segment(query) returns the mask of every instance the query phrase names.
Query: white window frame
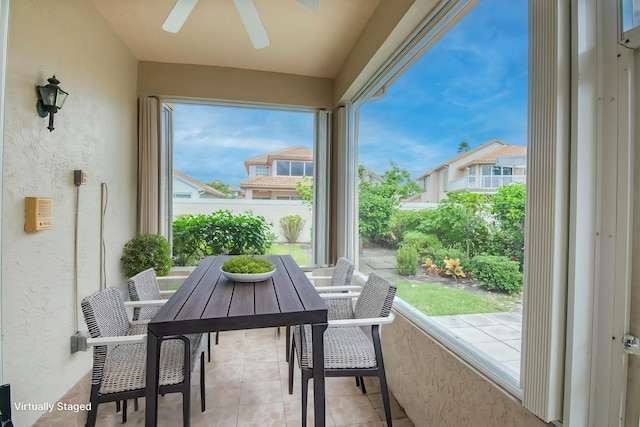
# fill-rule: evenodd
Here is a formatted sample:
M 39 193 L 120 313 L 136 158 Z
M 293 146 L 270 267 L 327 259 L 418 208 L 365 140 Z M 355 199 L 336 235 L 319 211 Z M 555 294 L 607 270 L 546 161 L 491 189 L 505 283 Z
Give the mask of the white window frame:
M 270 170 L 269 166 L 261 165 L 256 165 L 255 168 L 255 176 L 270 176 Z
M 377 92 L 384 90 L 385 86 L 391 82 L 412 63 L 412 59 L 424 51 L 445 31 L 455 25 L 465 11 L 474 6 L 477 2 L 473 0 L 453 0 L 443 2 L 441 10 L 435 12 L 424 22 L 424 26 L 411 37 L 405 46 L 401 47 L 391 59 L 381 67 L 379 72 L 354 99 L 351 104 L 347 105 L 349 112 L 347 123 L 352 124 L 357 123 L 357 113 L 360 107 Z M 492 361 L 473 351 L 473 347 L 464 346 L 444 329 L 419 311 L 397 298 L 396 309 L 431 336 L 443 344 L 451 351 L 461 357 L 509 393 L 518 399 L 523 400 L 525 393 L 519 382 L 502 370 L 494 367 Z M 540 386 L 546 388 L 541 378 L 524 385 L 533 389 Z M 347 159 L 352 144 L 338 145 L 343 150 L 342 157 Z M 356 182 L 352 176 L 341 180 L 338 188 L 342 188 L 350 182 Z M 344 137 L 348 143 L 355 131 L 347 128 Z M 357 222 L 351 230 L 353 241 L 357 241 Z M 566 12 L 568 2 L 563 2 L 561 6 L 555 6 Z M 355 201 L 353 209 L 357 214 L 357 196 L 351 199 Z M 562 129 L 567 129 L 569 122 L 561 123 Z M 351 173 L 356 174 L 357 167 L 352 167 Z M 567 35 L 569 28 L 563 28 Z M 445 183 L 441 182 L 440 185 L 444 188 Z M 557 413 L 553 413 L 550 417 L 555 417 Z M 344 133 L 339 130 L 339 137 Z M 567 18 L 566 14 L 560 18 Z M 563 377 L 558 377 L 561 382 Z M 441 174 L 441 180 L 445 174 Z
M 329 213 L 331 209 L 331 203 L 328 196 L 329 180 L 329 167 L 331 140 L 331 112 L 314 108 L 307 108 L 269 104 L 256 104 L 221 100 L 197 101 L 181 98 L 162 98 L 161 103 L 179 103 L 183 104 L 190 103 L 220 107 L 232 107 L 253 108 L 265 110 L 274 110 L 293 111 L 310 113 L 314 114 L 314 158 L 313 165 L 314 191 L 312 239 L 313 243 L 312 261 L 316 264 L 327 264 L 329 254 Z M 169 151 L 169 161 L 162 173 L 169 177 L 171 182 L 173 163 L 172 164 L 173 142 L 171 141 L 164 148 Z M 168 201 L 168 209 L 171 209 L 173 198 Z M 251 199 L 264 199 L 260 197 Z M 171 229 L 171 221 L 168 228 Z

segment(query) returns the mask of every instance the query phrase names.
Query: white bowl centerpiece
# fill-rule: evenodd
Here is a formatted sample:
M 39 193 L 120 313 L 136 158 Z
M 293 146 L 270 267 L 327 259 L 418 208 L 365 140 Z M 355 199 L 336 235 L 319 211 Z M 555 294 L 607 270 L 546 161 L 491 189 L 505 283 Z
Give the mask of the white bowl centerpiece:
M 265 280 L 271 277 L 274 273 L 276 269 L 275 265 L 265 258 L 249 256 L 235 256 L 224 263 L 221 267 L 221 273 L 230 280 L 238 282 L 257 282 Z

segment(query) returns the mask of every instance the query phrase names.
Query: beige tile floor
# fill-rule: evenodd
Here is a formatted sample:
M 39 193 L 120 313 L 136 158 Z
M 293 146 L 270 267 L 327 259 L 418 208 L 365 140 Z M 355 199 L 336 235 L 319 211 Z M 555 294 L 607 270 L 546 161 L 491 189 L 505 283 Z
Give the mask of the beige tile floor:
M 289 427 L 301 425 L 300 376 L 297 368 L 293 395 L 288 395 L 287 366 L 285 359 L 284 333 L 277 336 L 274 328 L 220 333 L 219 345 L 213 347 L 212 361 L 206 364 L 206 411 L 201 413 L 197 371 L 193 377 L 192 410 L 192 426 L 245 427 Z M 367 395 L 363 395 L 356 386 L 353 378 L 326 378 L 327 403 L 326 426 L 356 426 L 363 427 L 386 426 L 378 379 L 366 379 Z M 171 394 L 159 398 L 158 426 L 181 426 L 182 400 L 180 394 Z M 43 416 L 33 425 L 45 427 L 62 427 L 85 426 L 86 412 L 54 411 Z M 90 383 L 89 373 L 62 398 L 61 402 L 75 404 L 88 402 Z M 97 426 L 121 426 L 121 414 L 115 412 L 115 403 L 99 405 Z M 392 395 L 391 401 L 393 425 L 397 427 L 414 426 Z M 144 426 L 144 402 L 141 398 L 139 411 L 133 411 L 133 404 L 129 401 L 128 420 L 125 426 Z M 313 426 L 313 390 L 310 382 L 308 426 Z

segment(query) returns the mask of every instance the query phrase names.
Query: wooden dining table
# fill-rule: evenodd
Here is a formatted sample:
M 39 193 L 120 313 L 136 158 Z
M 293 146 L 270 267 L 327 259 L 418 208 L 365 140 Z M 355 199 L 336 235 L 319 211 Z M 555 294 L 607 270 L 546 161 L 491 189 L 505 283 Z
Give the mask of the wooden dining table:
M 310 324 L 312 328 L 313 360 L 324 360 L 323 334 L 327 327 L 327 307 L 303 271 L 289 255 L 267 257 L 277 268 L 272 277 L 261 282 L 249 283 L 231 281 L 221 274 L 220 266 L 231 256 L 211 256 L 203 260 L 148 324 L 145 426 L 153 427 L 157 426 L 158 383 L 160 348 L 163 338 L 172 335 L 182 335 L 212 332 Z M 315 427 L 325 426 L 325 396 L 324 363 L 315 363 L 313 369 Z

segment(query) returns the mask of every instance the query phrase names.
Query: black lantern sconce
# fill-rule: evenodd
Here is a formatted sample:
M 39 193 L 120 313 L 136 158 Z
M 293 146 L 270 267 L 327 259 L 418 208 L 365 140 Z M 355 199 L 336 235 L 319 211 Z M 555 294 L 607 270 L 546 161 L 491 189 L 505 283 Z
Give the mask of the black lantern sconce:
M 37 111 L 40 117 L 45 117 L 49 114 L 49 124 L 47 128 L 51 131 L 50 132 L 54 130 L 54 115 L 61 108 L 65 101 L 68 94 L 57 85 L 61 82 L 54 77 L 48 79 L 49 84 L 42 86 L 36 86 L 38 96 L 38 100 L 36 106 Z

